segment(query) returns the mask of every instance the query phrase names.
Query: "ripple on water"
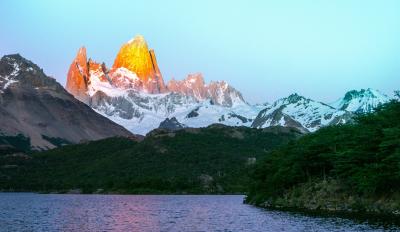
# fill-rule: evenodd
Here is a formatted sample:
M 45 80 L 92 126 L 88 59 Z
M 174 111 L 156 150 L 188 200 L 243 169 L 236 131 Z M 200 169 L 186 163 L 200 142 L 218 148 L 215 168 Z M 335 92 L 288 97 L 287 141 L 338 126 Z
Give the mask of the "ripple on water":
M 340 218 L 323 218 L 307 216 L 300 214 L 265 210 L 243 204 L 243 196 L 199 196 L 181 195 L 177 196 L 137 195 L 47 195 L 28 193 L 0 193 L 0 231 L 174 231 L 265 231 L 280 231 L 284 232 L 291 231 L 400 231 L 400 228 L 366 224 Z

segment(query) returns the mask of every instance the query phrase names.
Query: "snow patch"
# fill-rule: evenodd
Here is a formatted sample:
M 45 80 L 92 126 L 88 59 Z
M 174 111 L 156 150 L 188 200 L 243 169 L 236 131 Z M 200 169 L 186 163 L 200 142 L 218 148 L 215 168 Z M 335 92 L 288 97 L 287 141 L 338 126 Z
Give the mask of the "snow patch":
M 4 79 L 2 80 L 0 80 L 2 82 L 3 86 L 3 90 L 7 89 L 8 87 L 14 83 L 16 83 L 19 81 L 14 79 L 14 78 L 19 75 L 20 71 L 20 67 L 18 63 L 15 60 L 8 57 L 7 57 L 9 61 L 9 65 L 10 63 L 13 67 L 13 68 L 12 72 L 9 75 L 3 76 L 0 76 L 1 77 Z

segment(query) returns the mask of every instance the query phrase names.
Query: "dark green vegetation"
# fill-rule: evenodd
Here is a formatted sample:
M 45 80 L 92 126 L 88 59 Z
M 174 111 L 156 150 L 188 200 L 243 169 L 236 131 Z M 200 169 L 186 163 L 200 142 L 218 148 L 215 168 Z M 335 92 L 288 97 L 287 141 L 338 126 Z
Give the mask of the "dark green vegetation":
M 97 192 L 142 193 L 241 193 L 245 192 L 250 181 L 248 173 L 253 169 L 255 160 L 263 156 L 270 150 L 286 143 L 300 135 L 298 131 L 292 129 L 276 127 L 262 130 L 242 127 L 228 127 L 220 125 L 213 125 L 207 128 L 197 129 L 184 129 L 179 131 L 171 132 L 160 130 L 154 131 L 142 141 L 138 142 L 125 138 L 113 138 L 76 145 L 70 145 L 40 153 L 35 153 L 30 156 L 16 153 L 0 156 L 0 189 L 7 191 L 21 191 L 66 192 L 72 189 L 79 189 L 86 193 Z
M 8 154 L 17 152 L 30 153 L 37 151 L 43 150 L 43 148 L 36 147 L 32 147 L 31 140 L 30 138 L 25 136 L 21 134 L 18 134 L 14 136 L 4 135 L 0 133 L 0 155 L 4 154 Z M 47 137 L 49 136 L 42 135 L 42 138 L 46 140 L 50 143 L 57 147 L 59 147 L 70 144 L 72 143 L 62 138 Z
M 69 141 L 62 138 L 57 138 L 59 137 L 53 138 L 55 137 L 49 137 L 45 135 L 42 135 L 42 138 L 46 140 L 57 147 L 60 147 L 65 145 L 74 144 L 70 142 Z
M 8 153 L 17 152 L 30 152 L 31 150 L 31 145 L 30 138 L 23 136 L 25 135 L 19 134 L 15 136 L 9 136 L 0 134 L 0 155 Z
M 328 127 L 303 137 L 269 153 L 262 161 L 258 162 L 255 171 L 252 175 L 255 181 L 247 198 L 247 202 L 258 205 L 267 207 L 333 211 L 340 212 L 358 212 L 400 215 L 400 102 L 392 102 L 379 107 L 375 113 L 358 116 L 355 124 Z

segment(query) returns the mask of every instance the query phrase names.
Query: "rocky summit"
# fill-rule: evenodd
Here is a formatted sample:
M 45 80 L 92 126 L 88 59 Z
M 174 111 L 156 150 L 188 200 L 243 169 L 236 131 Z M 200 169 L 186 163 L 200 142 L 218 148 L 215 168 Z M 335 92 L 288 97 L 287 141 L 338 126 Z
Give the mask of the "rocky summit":
M 162 93 L 167 91 L 160 71 L 157 62 L 154 50 L 149 50 L 147 43 L 143 36 L 139 35 L 129 41 L 121 47 L 114 62 L 112 72 L 120 68 L 125 68 L 130 71 L 136 74 L 137 76 L 143 84 L 142 89 L 143 90 L 149 93 Z

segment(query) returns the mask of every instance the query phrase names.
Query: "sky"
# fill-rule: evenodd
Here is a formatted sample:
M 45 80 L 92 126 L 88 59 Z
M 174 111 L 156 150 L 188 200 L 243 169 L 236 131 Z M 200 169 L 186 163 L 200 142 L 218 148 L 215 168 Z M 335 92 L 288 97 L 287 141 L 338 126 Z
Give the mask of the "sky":
M 400 89 L 400 0 L 314 0 L 292 1 L 287 0 L 273 1 L 262 0 L 224 1 L 207 0 L 197 1 L 127 1 L 29 0 L 0 0 L 0 56 L 14 53 L 18 53 L 42 67 L 47 75 L 55 77 L 61 84 L 65 84 L 67 71 L 79 48 L 85 45 L 89 57 L 99 62 L 104 62 L 111 67 L 120 46 L 138 34 L 144 35 L 149 46 L 155 50 L 159 66 L 166 82 L 171 78 L 182 79 L 190 73 L 202 72 L 206 81 L 224 80 L 240 91 L 248 102 L 253 103 L 271 102 L 295 92 L 313 99 L 326 102 L 331 102 L 344 95 L 347 90 L 372 87 L 390 95 L 396 89 Z

